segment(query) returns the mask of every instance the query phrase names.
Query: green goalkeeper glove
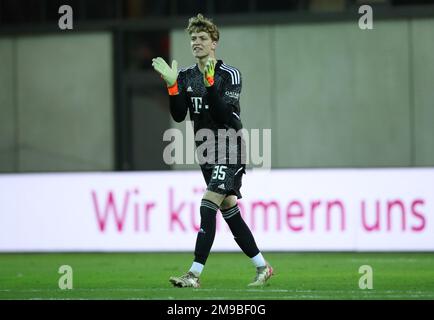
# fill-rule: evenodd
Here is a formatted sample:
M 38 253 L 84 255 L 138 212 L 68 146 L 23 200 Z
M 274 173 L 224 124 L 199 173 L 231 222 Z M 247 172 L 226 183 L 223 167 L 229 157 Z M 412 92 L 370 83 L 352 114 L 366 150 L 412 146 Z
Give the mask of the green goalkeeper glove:
M 157 72 L 159 73 L 166 83 L 168 87 L 170 87 L 174 86 L 177 80 L 178 72 L 178 68 L 177 70 L 178 64 L 176 60 L 172 60 L 172 67 L 171 67 L 167 64 L 163 58 L 159 57 L 152 59 L 152 65 Z
M 206 87 L 209 87 L 213 85 L 214 83 L 215 68 L 216 60 L 213 58 L 209 58 L 205 66 L 204 71 L 204 83 Z

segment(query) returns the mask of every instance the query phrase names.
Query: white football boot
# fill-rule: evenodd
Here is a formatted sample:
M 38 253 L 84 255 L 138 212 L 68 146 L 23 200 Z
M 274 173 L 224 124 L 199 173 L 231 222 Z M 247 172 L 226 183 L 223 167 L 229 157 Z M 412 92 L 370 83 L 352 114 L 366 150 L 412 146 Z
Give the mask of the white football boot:
M 257 268 L 256 275 L 256 276 L 253 282 L 249 284 L 248 285 L 248 286 L 253 287 L 257 286 L 261 286 L 265 285 L 267 281 L 273 274 L 273 269 L 267 262 L 266 266 Z
M 184 287 L 188 287 L 199 288 L 200 286 L 199 277 L 195 276 L 192 272 L 188 271 L 186 274 L 179 277 L 170 277 L 169 281 L 173 284 L 173 286 L 182 288 Z

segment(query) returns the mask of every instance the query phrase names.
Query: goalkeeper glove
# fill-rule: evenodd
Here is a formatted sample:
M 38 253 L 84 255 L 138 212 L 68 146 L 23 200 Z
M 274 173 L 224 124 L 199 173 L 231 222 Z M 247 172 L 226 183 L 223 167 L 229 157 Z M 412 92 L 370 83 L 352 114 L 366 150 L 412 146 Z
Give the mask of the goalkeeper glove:
M 178 64 L 176 60 L 172 60 L 172 67 L 171 67 L 167 64 L 163 58 L 159 57 L 152 59 L 152 65 L 154 68 L 160 75 L 166 83 L 168 88 L 169 95 L 174 95 L 178 94 L 178 88 L 177 81 L 178 69 L 177 71 Z
M 206 87 L 209 87 L 213 85 L 214 83 L 215 68 L 216 60 L 212 58 L 209 58 L 207 62 L 204 69 L 204 83 Z

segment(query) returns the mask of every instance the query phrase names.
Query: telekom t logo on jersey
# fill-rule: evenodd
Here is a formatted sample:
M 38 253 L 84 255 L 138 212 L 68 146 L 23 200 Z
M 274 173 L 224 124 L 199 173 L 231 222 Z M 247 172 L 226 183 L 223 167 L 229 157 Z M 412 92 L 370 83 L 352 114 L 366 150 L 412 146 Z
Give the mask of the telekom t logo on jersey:
M 200 113 L 199 110 L 200 109 L 202 108 L 202 97 L 191 97 L 191 100 L 194 107 L 194 112 L 195 114 L 199 114 Z M 205 109 L 208 109 L 209 107 L 208 105 L 204 105 Z

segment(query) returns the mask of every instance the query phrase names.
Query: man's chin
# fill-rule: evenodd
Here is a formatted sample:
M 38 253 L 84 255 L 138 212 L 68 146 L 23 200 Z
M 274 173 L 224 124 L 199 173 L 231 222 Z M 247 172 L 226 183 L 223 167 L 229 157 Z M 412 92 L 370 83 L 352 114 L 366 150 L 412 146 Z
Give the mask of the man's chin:
M 201 59 L 206 58 L 210 55 L 206 54 L 196 54 L 194 55 L 196 59 Z

